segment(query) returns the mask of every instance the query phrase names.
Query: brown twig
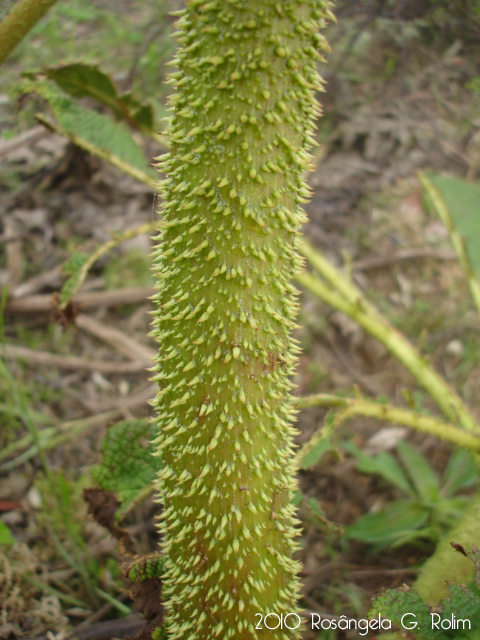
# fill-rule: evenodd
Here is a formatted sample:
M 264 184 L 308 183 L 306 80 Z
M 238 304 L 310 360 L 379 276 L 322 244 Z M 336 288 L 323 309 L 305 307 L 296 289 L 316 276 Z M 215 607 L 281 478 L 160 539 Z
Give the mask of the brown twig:
M 157 385 L 150 385 L 139 393 L 116 401 L 114 408 L 95 415 L 65 422 L 58 426 L 55 432 L 53 427 L 41 430 L 39 435 L 47 437 L 42 438 L 42 448 L 46 451 L 54 448 L 66 441 L 71 441 L 94 427 L 113 422 L 124 416 L 126 412 L 137 410 L 147 405 L 149 401 L 154 397 Z M 11 444 L 0 452 L 1 458 L 6 458 L 13 454 L 16 449 L 28 447 L 25 451 L 8 461 L 0 464 L 0 471 L 8 472 L 37 455 L 37 448 L 29 434 L 23 437 L 21 444 L 17 442 L 13 448 Z
M 22 243 L 22 239 L 19 235 L 16 223 L 13 220 L 5 223 L 4 230 L 7 242 L 5 250 L 6 256 L 8 279 L 8 286 L 12 288 L 17 286 L 21 280 L 23 274 L 24 260 Z M 15 241 L 11 239 L 16 238 Z
M 320 610 L 318 604 L 315 599 L 311 597 L 306 594 L 302 594 L 302 599 L 311 607 L 311 611 L 304 611 L 304 615 L 309 617 L 313 614 L 319 615 L 325 619 L 336 620 L 340 620 L 340 616 L 337 616 Z
M 334 337 L 327 332 L 325 336 L 332 352 L 337 359 L 350 375 L 355 383 L 356 383 L 366 391 L 370 395 L 374 397 L 379 394 L 377 387 L 370 383 L 366 375 L 360 372 L 350 357 L 345 354 L 339 346 L 338 346 Z
M 354 570 L 350 572 L 351 577 L 363 578 L 367 578 L 376 575 L 395 576 L 409 574 L 415 575 L 419 573 L 419 569 L 414 567 L 403 567 L 405 568 L 391 569 L 382 568 L 374 569 L 364 569 Z
M 88 628 L 93 624 L 98 622 L 102 620 L 106 614 L 113 606 L 112 602 L 107 602 L 98 609 L 98 610 L 91 614 L 83 621 L 76 627 L 77 632 L 84 628 Z
M 135 636 L 142 629 L 143 622 L 139 616 L 135 615 L 131 615 L 124 618 L 110 620 L 93 624 L 86 627 L 82 625 L 72 630 L 71 640 L 110 640 L 113 638 L 125 638 Z M 29 637 L 23 639 L 25 640 L 49 640 L 45 635 L 40 637 Z
M 92 413 L 99 413 L 113 409 L 117 407 L 125 412 L 130 411 L 132 407 L 135 409 L 143 403 L 145 404 L 155 396 L 156 389 L 155 385 L 147 384 L 140 387 L 142 388 L 135 393 L 123 398 L 111 398 L 111 399 L 101 403 L 96 403 L 85 399 L 82 404 Z
M 88 418 L 79 419 L 70 421 L 62 425 L 62 429 L 66 434 L 70 431 L 78 432 L 79 429 L 82 434 L 87 429 L 102 423 L 112 421 L 124 415 L 125 412 L 139 409 L 143 406 L 147 406 L 149 402 L 155 395 L 157 388 L 155 384 L 149 384 L 136 393 L 130 395 L 124 398 L 118 398 L 102 406 L 101 412 Z M 82 427 L 83 423 L 88 423 L 85 428 Z
M 63 369 L 94 371 L 102 373 L 135 373 L 144 370 L 148 364 L 144 360 L 131 362 L 109 362 L 89 360 L 84 358 L 72 356 L 65 356 L 48 352 L 35 350 L 20 346 L 5 344 L 3 348 L 3 352 L 8 359 L 21 359 L 26 361 L 30 364 L 49 367 L 57 367 Z
M 398 262 L 427 258 L 446 261 L 452 261 L 456 260 L 456 254 L 452 251 L 443 251 L 426 248 L 420 249 L 409 249 L 403 250 L 384 256 L 373 256 L 358 260 L 352 263 L 352 267 L 353 271 L 377 269 L 392 265 Z
M 109 640 L 112 638 L 124 638 L 131 637 L 138 634 L 144 624 L 138 615 L 125 617 L 121 619 L 117 619 L 96 623 L 90 626 L 77 630 L 74 629 L 72 638 L 79 640 Z
M 60 265 L 54 268 L 26 280 L 15 287 L 11 293 L 12 298 L 21 298 L 35 294 L 46 286 L 56 287 L 61 285 L 62 277 L 62 273 Z
M 39 140 L 48 136 L 49 135 L 43 126 L 37 126 L 11 139 L 4 141 L 0 144 L 0 157 L 7 155 L 26 144 L 30 145 Z
M 146 366 L 151 365 L 151 360 L 155 357 L 156 351 L 148 346 L 140 344 L 129 336 L 124 332 L 116 328 L 104 324 L 92 317 L 80 313 L 75 320 L 76 326 L 110 345 L 134 361 L 140 361 Z
M 148 287 L 130 287 L 128 288 L 96 292 L 81 293 L 74 297 L 73 304 L 81 309 L 92 308 L 109 307 L 121 305 L 136 304 L 146 301 L 148 297 L 154 295 L 155 289 Z M 53 310 L 52 296 L 48 294 L 30 296 L 20 299 L 9 299 L 5 307 L 5 313 L 10 314 L 49 313 Z

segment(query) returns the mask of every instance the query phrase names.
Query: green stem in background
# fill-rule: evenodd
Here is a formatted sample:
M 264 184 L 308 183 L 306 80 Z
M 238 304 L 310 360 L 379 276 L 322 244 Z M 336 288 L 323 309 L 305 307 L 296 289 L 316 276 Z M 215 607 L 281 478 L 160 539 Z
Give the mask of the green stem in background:
M 292 494 L 296 485 L 290 421 L 294 416 L 290 377 L 296 362 L 297 344 L 291 336 L 297 310 L 296 293 L 290 281 L 302 264 L 298 252 L 299 229 L 305 218 L 298 205 L 308 193 L 302 176 L 308 164 L 314 117 L 320 112 L 313 93 L 322 87 L 316 70 L 317 48 L 328 49 L 318 30 L 330 15 L 325 0 L 282 2 L 274 0 L 190 0 L 179 22 L 177 70 L 170 78 L 177 88 L 172 100 L 173 116 L 169 130 L 171 153 L 161 160 L 165 172 L 163 224 L 154 261 L 158 293 L 154 298 L 155 336 L 160 344 L 156 370 L 159 437 L 155 441 L 163 465 L 159 477 L 160 500 L 164 505 L 161 524 L 166 561 L 163 582 L 167 630 L 171 640 L 298 639 L 300 630 L 270 630 L 258 623 L 260 614 L 297 612 L 298 564 L 291 558 L 297 546 Z
M 423 172 L 419 172 L 418 176 L 421 183 L 426 192 L 435 211 L 442 222 L 446 227 L 449 233 L 451 242 L 456 253 L 460 264 L 463 270 L 470 289 L 471 295 L 479 315 L 480 315 L 480 284 L 476 276 L 463 238 L 456 228 L 451 216 L 448 208 L 440 192 L 432 183 Z
M 467 449 L 473 453 L 480 454 L 480 429 L 476 435 L 452 424 L 446 423 L 436 418 L 405 409 L 383 404 L 362 398 L 346 398 L 330 394 L 317 394 L 295 399 L 295 406 L 299 409 L 316 406 L 337 407 L 341 409 L 336 415 L 333 424 L 336 428 L 354 416 L 362 416 L 396 424 L 401 424 L 427 434 L 436 436 L 441 439 Z M 302 467 L 302 461 L 317 444 L 322 437 L 323 425 L 297 453 L 297 459 L 300 467 Z
M 472 431 L 478 431 L 479 427 L 467 407 L 456 393 L 432 368 L 405 337 L 392 326 L 373 305 L 369 303 L 360 291 L 350 282 L 318 252 L 307 244 L 303 244 L 301 250 L 311 264 L 327 282 L 322 281 L 317 277 L 307 273 L 296 275 L 296 280 L 303 286 L 315 295 L 353 319 L 371 335 L 380 341 L 405 367 L 413 375 L 415 379 L 429 394 L 450 422 L 460 424 L 465 428 Z
M 78 292 L 82 286 L 90 270 L 96 261 L 124 241 L 142 234 L 151 234 L 160 229 L 162 223 L 158 221 L 143 224 L 123 232 L 116 232 L 111 239 L 100 245 L 87 257 L 64 284 L 60 296 L 60 309 L 65 309 L 72 299 Z
M 56 0 L 18 0 L 13 6 L 0 23 L 0 66 L 4 62 L 13 50 L 51 7 L 55 4 Z

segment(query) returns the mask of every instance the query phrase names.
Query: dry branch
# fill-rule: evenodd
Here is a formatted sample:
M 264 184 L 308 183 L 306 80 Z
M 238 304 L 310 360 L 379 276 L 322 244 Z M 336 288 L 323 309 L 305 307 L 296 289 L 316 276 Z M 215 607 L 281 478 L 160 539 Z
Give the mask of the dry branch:
M 134 361 L 141 362 L 145 366 L 151 366 L 151 360 L 155 357 L 156 353 L 154 349 L 139 343 L 130 337 L 124 332 L 111 326 L 102 323 L 94 318 L 81 313 L 76 317 L 75 322 L 76 326 L 108 344 Z
M 74 297 L 73 304 L 80 309 L 93 308 L 101 308 L 123 305 L 142 303 L 155 293 L 155 289 L 148 287 L 127 287 L 127 288 L 96 292 L 81 293 Z M 49 313 L 53 311 L 54 307 L 52 295 L 48 294 L 31 295 L 21 299 L 8 299 L 5 309 L 5 314 L 8 315 L 38 313 Z
M 135 373 L 144 369 L 146 365 L 145 361 L 127 362 L 113 362 L 95 361 L 73 356 L 65 356 L 48 352 L 35 350 L 20 346 L 5 344 L 3 350 L 6 357 L 10 359 L 20 359 L 24 360 L 30 364 L 37 365 L 44 367 L 57 367 L 61 369 L 96 371 L 103 373 Z

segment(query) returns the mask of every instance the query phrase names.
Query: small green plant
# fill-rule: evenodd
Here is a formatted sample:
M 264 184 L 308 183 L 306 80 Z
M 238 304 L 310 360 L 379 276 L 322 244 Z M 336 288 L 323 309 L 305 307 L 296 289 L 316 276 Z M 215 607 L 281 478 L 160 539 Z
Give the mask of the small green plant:
M 366 454 L 351 443 L 344 447 L 357 458 L 356 469 L 364 473 L 378 475 L 387 483 L 397 489 L 404 496 L 393 501 L 378 511 L 364 515 L 357 522 L 346 529 L 346 535 L 351 538 L 374 545 L 377 549 L 388 546 L 392 547 L 421 542 L 437 542 L 442 534 L 462 515 L 471 500 L 471 496 L 457 495 L 460 491 L 475 486 L 478 480 L 476 469 L 471 457 L 464 450 L 456 449 L 451 455 L 441 480 L 423 455 L 405 441 L 401 441 L 397 447 L 398 459 L 388 452 L 383 452 L 375 456 Z
M 145 286 L 152 285 L 152 277 L 150 267 L 150 262 L 145 253 L 138 249 L 132 248 L 119 255 L 106 266 L 104 273 L 105 281 L 108 288 L 118 288 L 124 286 Z
M 9 546 L 14 543 L 14 539 L 12 533 L 9 527 L 4 523 L 0 520 L 0 546 Z
M 159 464 L 153 455 L 154 449 L 150 442 L 153 436 L 153 426 L 144 420 L 133 420 L 114 424 L 108 431 L 102 443 L 102 459 L 100 463 L 91 468 L 91 474 L 96 483 L 101 489 L 114 492 L 119 503 L 119 507 L 116 512 L 116 519 L 120 518 L 148 492 L 153 491 L 152 484 L 158 470 Z
M 393 626 L 404 633 L 407 629 L 408 636 L 417 640 L 478 640 L 480 636 L 480 550 L 474 545 L 470 553 L 461 545 L 451 543 L 452 547 L 458 552 L 472 561 L 475 567 L 475 577 L 473 582 L 467 586 L 453 583 L 448 584 L 449 595 L 441 600 L 438 606 L 434 607 L 429 606 L 414 588 L 403 587 L 392 590 L 387 590 L 376 599 L 368 617 L 373 618 L 380 615 L 391 620 Z

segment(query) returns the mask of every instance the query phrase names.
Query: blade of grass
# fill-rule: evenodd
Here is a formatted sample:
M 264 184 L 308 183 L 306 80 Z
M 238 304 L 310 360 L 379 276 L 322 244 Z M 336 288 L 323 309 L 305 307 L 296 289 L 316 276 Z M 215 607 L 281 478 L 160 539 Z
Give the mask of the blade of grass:
M 44 592 L 56 596 L 60 600 L 64 602 L 69 605 L 77 607 L 85 608 L 87 603 L 73 596 L 66 594 L 52 586 L 38 579 L 37 577 L 26 574 L 25 577 L 26 581 L 33 585 L 37 589 Z
M 101 589 L 97 588 L 96 587 L 95 591 L 101 598 L 113 606 L 118 611 L 125 616 L 130 615 L 132 612 L 131 608 Z

